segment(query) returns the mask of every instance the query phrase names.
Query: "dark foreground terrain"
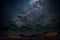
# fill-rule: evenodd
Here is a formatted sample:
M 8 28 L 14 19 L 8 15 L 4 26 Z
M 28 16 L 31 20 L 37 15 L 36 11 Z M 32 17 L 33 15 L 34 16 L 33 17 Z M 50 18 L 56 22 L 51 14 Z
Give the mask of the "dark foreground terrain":
M 21 35 L 23 34 L 18 35 L 14 38 L 11 38 L 6 35 L 2 35 L 1 33 L 0 38 L 0 40 L 60 40 L 60 33 L 54 33 L 48 32 L 50 33 L 41 34 L 29 35 Z

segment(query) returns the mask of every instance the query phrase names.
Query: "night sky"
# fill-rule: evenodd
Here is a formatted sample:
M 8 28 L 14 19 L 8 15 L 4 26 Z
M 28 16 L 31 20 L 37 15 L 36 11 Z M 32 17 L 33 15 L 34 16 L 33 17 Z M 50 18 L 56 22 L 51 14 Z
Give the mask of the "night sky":
M 0 19 L 1 17 L 0 24 L 0 33 L 3 34 L 9 34 L 7 35 L 14 34 L 34 34 L 48 32 L 60 32 L 59 19 L 59 8 L 58 4 L 59 6 L 58 1 L 54 0 L 47 0 L 43 2 L 39 1 L 25 0 L 2 0 L 1 3 L 1 14 Z

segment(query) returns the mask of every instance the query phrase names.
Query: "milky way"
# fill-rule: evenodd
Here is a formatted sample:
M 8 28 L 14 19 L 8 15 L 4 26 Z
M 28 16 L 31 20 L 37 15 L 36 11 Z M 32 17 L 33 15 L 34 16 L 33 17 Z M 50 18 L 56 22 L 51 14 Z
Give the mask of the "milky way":
M 57 21 L 55 14 L 53 13 L 56 13 L 52 10 L 54 10 L 53 6 L 50 1 L 51 0 L 32 0 L 24 1 L 26 0 L 22 1 L 22 4 L 20 1 L 16 1 L 14 4 L 16 5 L 13 5 L 6 7 L 6 12 L 11 14 L 8 15 L 9 19 L 8 18 L 6 20 L 4 23 L 6 23 L 3 25 L 7 27 L 8 25 L 9 29 L 7 33 L 8 34 L 16 34 L 14 35 L 19 34 L 34 34 L 48 32 L 54 32 L 55 30 L 54 28 L 53 30 L 55 23 L 56 25 L 56 19 Z M 55 20 L 55 22 L 50 21 L 52 20 Z M 9 7 L 14 6 L 11 8 Z M 8 4 L 7 3 L 7 5 L 8 5 Z M 8 19 L 8 22 L 7 20 Z
M 21 12 L 20 11 L 17 13 L 17 17 L 15 18 L 15 24 L 19 29 L 17 29 L 17 33 L 19 33 L 20 32 L 24 34 L 25 33 L 25 34 L 42 33 L 45 31 L 45 32 L 48 32 L 49 31 L 49 29 L 47 29 L 46 25 L 51 24 L 51 21 L 50 20 L 52 20 L 52 17 L 51 17 L 51 19 L 48 17 L 53 16 L 52 14 L 49 13 L 47 13 L 50 9 L 48 8 L 49 7 L 49 4 L 48 1 L 42 1 L 42 2 L 41 1 L 39 2 L 39 0 L 35 0 L 35 1 L 31 0 L 28 4 L 27 3 L 25 7 L 23 7 L 23 10 Z M 36 26 L 36 25 L 39 25 L 39 26 Z M 50 29 L 54 31 L 53 29 Z M 49 28 L 51 28 L 50 26 Z M 41 2 L 41 4 L 40 3 Z M 29 26 L 29 25 L 31 25 Z M 19 13 L 19 14 L 18 14 Z M 53 24 L 52 24 L 53 25 Z M 47 29 L 47 30 L 46 29 Z M 46 30 L 46 31 L 45 30 Z

